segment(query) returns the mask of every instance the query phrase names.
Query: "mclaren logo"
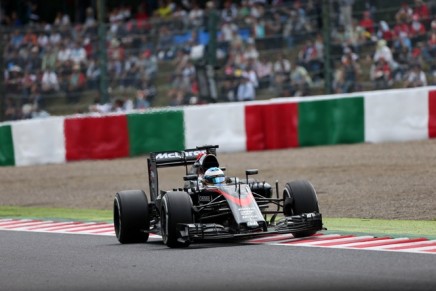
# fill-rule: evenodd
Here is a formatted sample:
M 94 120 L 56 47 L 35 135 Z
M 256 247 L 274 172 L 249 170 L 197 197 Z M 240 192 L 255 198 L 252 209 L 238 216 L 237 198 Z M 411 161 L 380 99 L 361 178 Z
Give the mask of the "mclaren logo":
M 165 153 L 158 153 L 156 156 L 156 160 L 168 159 L 181 158 L 182 158 L 182 154 L 183 152 L 167 152 Z M 206 151 L 204 150 L 196 150 L 194 151 L 188 151 L 184 152 L 185 154 L 186 157 L 195 157 L 199 154 L 202 153 L 206 153 Z
M 156 155 L 156 159 L 158 160 L 160 159 L 177 158 L 181 158 L 181 156 L 179 152 L 175 152 L 171 153 L 160 153 Z

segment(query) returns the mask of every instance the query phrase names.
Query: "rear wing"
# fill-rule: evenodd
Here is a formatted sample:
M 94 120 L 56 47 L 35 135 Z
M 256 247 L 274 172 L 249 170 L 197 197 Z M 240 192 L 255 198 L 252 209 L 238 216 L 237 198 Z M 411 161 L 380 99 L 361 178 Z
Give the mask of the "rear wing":
M 199 154 L 211 154 L 216 155 L 216 149 L 220 146 L 216 145 L 206 145 L 204 146 L 200 146 L 193 149 L 186 149 L 182 151 L 174 151 L 152 152 L 147 160 L 148 168 L 149 185 L 150 193 L 151 200 L 154 201 L 158 195 L 159 188 L 158 177 L 158 173 L 157 169 L 162 167 L 166 167 L 185 166 L 186 172 L 188 174 L 188 165 L 194 164 Z

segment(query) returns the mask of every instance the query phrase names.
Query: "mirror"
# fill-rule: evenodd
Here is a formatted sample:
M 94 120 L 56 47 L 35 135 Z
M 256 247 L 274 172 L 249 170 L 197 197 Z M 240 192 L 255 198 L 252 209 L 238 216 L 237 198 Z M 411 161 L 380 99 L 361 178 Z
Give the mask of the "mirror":
M 249 175 L 253 175 L 258 174 L 258 169 L 247 169 L 246 172 L 246 182 L 248 185 L 248 177 Z
M 253 175 L 258 174 L 258 169 L 250 169 L 246 170 L 246 175 Z
M 196 174 L 193 174 L 185 176 L 183 178 L 184 181 L 195 181 L 197 180 L 197 176 Z

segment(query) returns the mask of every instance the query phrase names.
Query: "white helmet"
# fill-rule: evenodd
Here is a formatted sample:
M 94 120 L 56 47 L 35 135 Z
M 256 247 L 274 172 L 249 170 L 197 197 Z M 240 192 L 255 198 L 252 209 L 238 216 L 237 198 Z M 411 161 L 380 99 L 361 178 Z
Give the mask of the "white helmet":
M 223 172 L 220 168 L 216 167 L 211 167 L 213 168 L 209 168 L 205 173 L 203 178 L 205 183 L 211 185 L 215 185 L 224 183 L 225 179 L 225 176 Z

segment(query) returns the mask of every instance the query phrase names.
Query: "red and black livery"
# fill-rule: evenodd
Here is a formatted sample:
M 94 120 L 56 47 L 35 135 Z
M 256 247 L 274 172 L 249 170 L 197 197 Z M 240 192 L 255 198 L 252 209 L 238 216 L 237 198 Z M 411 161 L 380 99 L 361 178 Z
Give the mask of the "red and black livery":
M 249 169 L 245 171 L 245 178 L 227 177 L 226 183 L 212 186 L 202 184 L 200 176 L 210 167 L 220 167 L 216 155 L 217 144 L 180 151 L 153 152 L 148 159 L 148 170 L 150 201 L 143 190 L 130 190 L 117 192 L 114 201 L 114 222 L 116 235 L 120 243 L 132 243 L 147 242 L 150 233 L 161 235 L 164 243 L 170 247 L 185 247 L 194 242 L 210 240 L 243 239 L 274 234 L 290 233 L 297 237 L 310 236 L 323 229 L 322 217 L 319 211 L 317 196 L 312 184 L 304 179 L 286 183 L 280 196 L 277 180 L 275 184 L 275 192 L 269 183 L 249 177 L 258 173 L 258 169 Z M 159 181 L 158 168 L 185 166 L 184 186 L 176 189 L 164 190 L 159 189 Z

